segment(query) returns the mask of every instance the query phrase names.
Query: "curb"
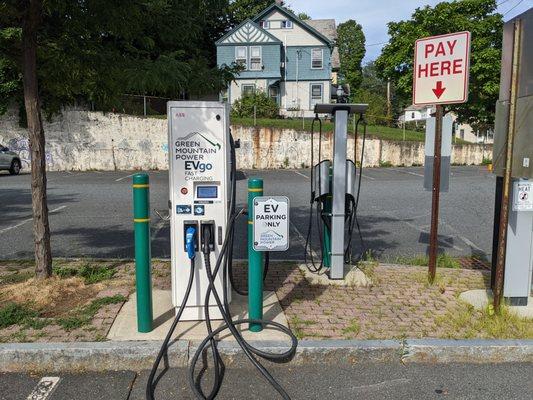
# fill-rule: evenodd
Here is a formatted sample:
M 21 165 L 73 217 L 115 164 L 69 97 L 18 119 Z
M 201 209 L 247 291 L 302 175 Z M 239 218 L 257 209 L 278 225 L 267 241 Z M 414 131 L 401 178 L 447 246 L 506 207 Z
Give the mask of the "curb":
M 296 353 L 289 364 L 293 366 L 325 364 L 350 365 L 363 362 L 380 363 L 394 362 L 409 363 L 490 363 L 533 362 L 533 340 L 466 340 L 415 339 L 406 341 L 386 340 L 301 340 Z M 123 370 L 132 370 L 137 371 L 150 369 L 162 343 L 158 341 L 138 341 L 134 342 L 40 343 L 13 343 L 0 345 L 0 372 L 71 372 Z M 173 343 L 168 352 L 168 363 L 170 367 L 182 367 L 187 365 L 198 344 L 180 340 Z M 221 342 L 218 347 L 227 367 L 234 368 L 247 365 L 248 361 L 236 342 Z M 287 342 L 249 342 L 256 347 L 273 352 L 287 350 Z

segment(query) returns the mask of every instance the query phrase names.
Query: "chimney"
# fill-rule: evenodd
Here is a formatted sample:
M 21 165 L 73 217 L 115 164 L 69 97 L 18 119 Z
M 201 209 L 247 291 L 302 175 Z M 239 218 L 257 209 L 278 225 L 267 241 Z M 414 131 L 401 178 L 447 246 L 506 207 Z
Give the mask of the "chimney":
M 283 0 L 275 0 L 275 4 L 279 6 L 283 6 Z

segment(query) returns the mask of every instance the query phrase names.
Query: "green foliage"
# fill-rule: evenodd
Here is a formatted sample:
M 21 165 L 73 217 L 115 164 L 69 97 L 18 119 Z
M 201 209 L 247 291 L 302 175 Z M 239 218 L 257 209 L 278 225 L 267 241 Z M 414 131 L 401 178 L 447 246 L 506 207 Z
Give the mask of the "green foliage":
M 344 83 L 348 83 L 353 94 L 358 89 L 362 81 L 362 71 L 361 62 L 365 55 L 365 37 L 361 25 L 352 19 L 340 24 L 337 29 L 338 35 L 337 43 L 340 57 L 340 74 Z
M 228 12 L 229 0 L 130 0 L 78 2 L 62 0 L 44 1 L 41 26 L 39 30 L 37 62 L 41 103 L 48 115 L 57 112 L 64 105 L 89 104 L 100 110 L 120 109 L 124 93 L 143 94 L 174 98 L 219 92 L 233 77 L 234 69 L 230 67 L 217 68 L 214 42 L 231 26 Z M 5 111 L 7 104 L 14 101 L 22 105 L 21 66 L 21 20 L 28 2 L 9 1 L 0 2 L 0 112 Z
M 244 96 L 234 102 L 232 110 L 232 116 L 237 117 L 254 117 L 254 107 L 256 107 L 256 118 L 274 118 L 278 117 L 279 111 L 279 105 L 263 91 L 257 91 L 255 92 Z
M 84 264 L 81 268 L 77 269 L 72 267 L 54 267 L 53 270 L 54 274 L 62 278 L 67 278 L 71 277 L 78 276 L 84 279 L 85 284 L 92 284 L 100 282 L 105 280 L 110 279 L 115 275 L 116 271 L 113 267 L 109 266 L 88 264 Z
M 34 276 L 33 272 L 28 271 L 24 271 L 20 272 L 18 271 L 16 272 L 11 274 L 5 275 L 0 277 L 0 283 L 5 284 L 10 284 L 19 283 L 27 280 Z
M 268 7 L 275 3 L 275 0 L 232 0 L 229 6 L 230 15 L 232 20 L 233 25 L 237 25 L 243 21 L 247 19 L 252 19 L 262 11 Z
M 396 258 L 395 262 L 401 264 L 416 266 L 428 266 L 429 262 L 428 256 L 420 254 L 410 257 L 406 257 L 402 256 Z M 442 268 L 446 268 L 457 269 L 461 268 L 461 265 L 457 258 L 451 256 L 445 253 L 440 253 L 437 257 L 437 267 Z
M 9 302 L 0 307 L 0 329 L 2 329 L 13 325 L 22 324 L 31 319 L 36 317 L 37 313 L 27 306 L 11 302 Z
M 391 79 L 400 99 L 400 105 L 404 107 L 412 103 L 412 76 L 415 42 L 418 38 L 466 30 L 472 33 L 469 101 L 463 104 L 451 106 L 452 110 L 456 111 L 459 121 L 471 124 L 475 128 L 484 129 L 494 121 L 495 104 L 498 97 L 502 40 L 502 16 L 496 13 L 496 0 L 461 0 L 463 1 L 442 2 L 433 7 L 429 6 L 416 9 L 410 20 L 389 23 L 389 43 L 383 48 L 382 53 L 376 61 L 376 66 L 382 77 Z
M 114 295 L 116 296 L 105 297 L 94 300 L 88 305 L 82 307 L 77 310 L 70 316 L 58 319 L 57 323 L 66 330 L 69 331 L 76 329 L 91 322 L 95 315 L 102 307 L 106 305 L 120 303 L 126 301 L 125 297 L 121 295 Z
M 301 12 L 297 14 L 298 18 L 303 21 L 307 20 L 311 20 L 312 19 L 309 15 L 304 12 Z

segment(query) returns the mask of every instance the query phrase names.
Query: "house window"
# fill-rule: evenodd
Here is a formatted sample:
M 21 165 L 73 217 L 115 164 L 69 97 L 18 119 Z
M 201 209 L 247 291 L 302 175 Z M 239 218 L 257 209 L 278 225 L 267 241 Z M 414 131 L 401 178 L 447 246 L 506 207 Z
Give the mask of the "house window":
M 251 95 L 255 93 L 255 84 L 243 84 L 241 88 L 241 92 L 243 97 Z
M 279 88 L 280 87 L 275 86 L 271 86 L 269 89 L 269 94 L 270 98 L 276 102 L 276 103 L 278 102 Z
M 464 139 L 465 135 L 465 131 L 464 129 L 460 129 L 460 138 L 463 139 Z
M 250 49 L 250 70 L 261 70 L 262 68 L 262 53 L 261 46 L 251 46 Z
M 323 93 L 323 85 L 321 84 L 311 84 L 311 109 L 314 109 L 314 106 L 319 103 L 322 103 Z
M 411 118 L 414 119 L 415 118 L 415 114 L 413 111 L 411 114 Z
M 270 21 L 266 20 L 262 20 L 260 23 L 260 26 L 264 29 L 269 29 L 270 27 Z
M 237 46 L 235 50 L 235 62 L 239 65 L 245 66 L 244 67 L 244 69 L 247 69 L 247 47 L 243 46 Z
M 323 67 L 323 50 L 321 49 L 312 49 L 311 54 L 312 69 L 322 69 Z
M 285 20 L 281 22 L 283 23 L 281 24 L 283 29 L 292 29 L 293 27 L 293 22 L 289 20 Z

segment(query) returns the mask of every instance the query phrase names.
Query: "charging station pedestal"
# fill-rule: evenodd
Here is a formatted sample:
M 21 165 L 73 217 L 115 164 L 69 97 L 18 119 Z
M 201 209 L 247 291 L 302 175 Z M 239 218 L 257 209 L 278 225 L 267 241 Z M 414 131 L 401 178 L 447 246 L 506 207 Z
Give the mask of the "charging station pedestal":
M 204 255 L 200 249 L 203 244 L 211 247 L 210 258 L 211 268 L 214 269 L 226 232 L 230 183 L 229 179 L 230 165 L 229 112 L 227 104 L 217 102 L 173 101 L 167 103 L 168 129 L 170 218 L 171 234 L 171 263 L 172 299 L 174 307 L 179 307 L 184 297 L 191 265 L 185 246 L 185 232 L 190 227 L 196 228 L 196 248 L 194 284 L 186 307 L 182 315 L 182 320 L 205 320 L 204 306 L 205 297 L 209 284 L 205 269 Z M 205 229 L 204 225 L 211 225 L 213 230 L 212 243 L 202 243 L 201 229 Z M 221 319 L 221 314 L 212 295 L 209 310 L 211 319 Z M 218 274 L 215 281 L 217 291 L 222 295 L 223 283 L 222 274 Z M 228 287 L 227 294 L 231 293 Z

